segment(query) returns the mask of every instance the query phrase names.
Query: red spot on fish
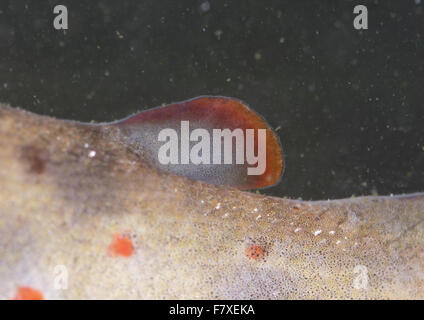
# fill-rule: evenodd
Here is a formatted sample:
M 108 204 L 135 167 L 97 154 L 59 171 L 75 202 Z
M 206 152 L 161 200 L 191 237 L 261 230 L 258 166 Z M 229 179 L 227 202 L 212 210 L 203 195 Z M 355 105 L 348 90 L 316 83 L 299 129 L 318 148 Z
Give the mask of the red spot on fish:
M 245 254 L 250 258 L 256 260 L 264 257 L 264 249 L 261 247 L 256 245 L 252 245 L 246 249 Z
M 43 300 L 44 298 L 42 294 L 39 290 L 34 289 L 30 287 L 18 287 L 17 293 L 16 294 L 14 298 L 14 300 Z
M 134 251 L 134 247 L 132 242 L 128 237 L 121 235 L 114 235 L 112 243 L 109 246 L 108 250 L 111 255 L 116 256 L 130 257 L 133 253 Z

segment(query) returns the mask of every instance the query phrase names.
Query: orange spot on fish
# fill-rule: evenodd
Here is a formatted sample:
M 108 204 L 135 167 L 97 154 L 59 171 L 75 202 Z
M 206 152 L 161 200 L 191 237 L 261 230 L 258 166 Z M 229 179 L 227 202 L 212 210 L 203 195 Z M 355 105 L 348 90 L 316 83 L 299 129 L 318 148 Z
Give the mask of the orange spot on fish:
M 121 235 L 115 234 L 117 235 L 114 235 L 112 243 L 109 245 L 108 250 L 111 255 L 116 256 L 130 257 L 133 253 L 134 251 L 134 247 L 132 242 L 128 237 Z
M 14 300 L 43 300 L 44 298 L 41 292 L 41 291 L 34 289 L 30 287 L 18 287 L 17 293 L 16 294 L 14 298 Z
M 261 247 L 256 245 L 252 245 L 246 249 L 245 254 L 250 258 L 256 260 L 264 257 L 264 249 Z

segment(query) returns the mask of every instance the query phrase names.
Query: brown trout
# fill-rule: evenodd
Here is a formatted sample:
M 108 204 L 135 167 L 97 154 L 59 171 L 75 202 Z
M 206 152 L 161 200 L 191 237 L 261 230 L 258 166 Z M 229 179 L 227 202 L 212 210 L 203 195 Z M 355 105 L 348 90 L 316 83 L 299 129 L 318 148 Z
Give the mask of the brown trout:
M 326 299 L 424 299 L 424 193 L 395 196 L 362 197 L 327 201 L 302 201 L 259 195 L 217 183 L 232 180 L 237 187 L 272 184 L 278 181 L 283 165 L 281 155 L 269 154 L 271 179 L 251 181 L 233 167 L 226 171 L 214 167 L 208 176 L 196 171 L 191 177 L 189 167 L 183 172 L 165 171 L 153 163 L 144 135 L 140 138 L 129 124 L 94 125 L 55 119 L 0 105 L 0 299 Z M 142 130 L 150 131 L 148 122 Z M 274 140 L 274 150 L 281 152 Z

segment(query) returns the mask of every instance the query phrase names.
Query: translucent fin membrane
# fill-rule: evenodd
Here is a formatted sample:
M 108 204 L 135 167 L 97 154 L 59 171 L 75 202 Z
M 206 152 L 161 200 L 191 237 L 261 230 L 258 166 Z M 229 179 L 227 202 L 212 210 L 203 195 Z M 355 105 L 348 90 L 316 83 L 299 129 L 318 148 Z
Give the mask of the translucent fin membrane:
M 283 171 L 283 160 L 282 151 L 278 138 L 265 120 L 241 101 L 233 98 L 204 96 L 185 101 L 147 110 L 112 124 L 119 127 L 125 142 L 152 166 L 160 170 L 219 185 L 229 185 L 242 189 L 264 188 L 278 183 Z

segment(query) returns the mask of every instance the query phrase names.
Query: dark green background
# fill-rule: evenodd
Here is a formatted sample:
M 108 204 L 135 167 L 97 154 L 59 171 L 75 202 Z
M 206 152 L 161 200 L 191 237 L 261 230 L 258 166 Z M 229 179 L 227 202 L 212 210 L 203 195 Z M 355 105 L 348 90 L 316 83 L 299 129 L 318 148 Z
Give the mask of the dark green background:
M 281 184 L 263 191 L 268 194 L 309 199 L 334 198 L 373 193 L 384 194 L 424 191 L 424 48 L 424 9 L 419 0 L 358 1 L 249 1 L 209 1 L 209 11 L 203 1 L 165 1 L 161 0 L 131 1 L 40 1 L 0 0 L 0 101 L 39 113 L 68 119 L 106 121 L 122 118 L 135 111 L 200 95 L 222 95 L 240 98 L 265 117 L 274 128 L 280 127 L 278 133 L 285 151 L 286 169 Z M 53 7 L 57 4 L 65 4 L 69 11 L 69 29 L 66 33 L 53 29 Z M 358 31 L 353 28 L 353 7 L 358 4 L 366 4 L 369 11 L 369 30 Z

